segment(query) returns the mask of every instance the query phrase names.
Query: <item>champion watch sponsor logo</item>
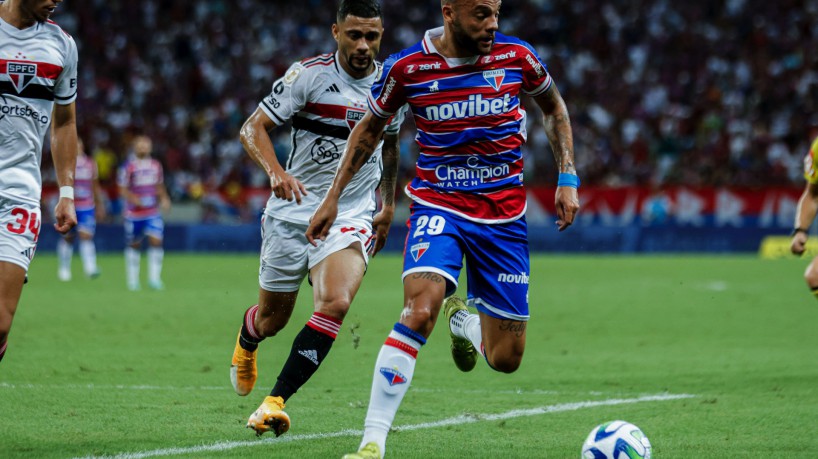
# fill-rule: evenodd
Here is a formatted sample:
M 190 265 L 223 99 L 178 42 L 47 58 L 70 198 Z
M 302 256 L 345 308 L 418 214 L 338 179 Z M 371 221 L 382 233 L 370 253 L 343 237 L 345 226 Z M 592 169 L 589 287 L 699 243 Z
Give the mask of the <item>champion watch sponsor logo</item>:
M 471 94 L 467 100 L 448 103 L 426 107 L 426 119 L 433 121 L 440 121 L 452 119 L 461 119 L 479 116 L 498 115 L 511 111 L 511 98 L 509 94 L 505 94 L 502 98 L 492 98 L 484 99 L 481 94 Z
M 505 69 L 499 69 L 497 70 L 491 70 L 483 72 L 483 77 L 496 92 L 501 88 L 505 75 Z
M 386 379 L 390 386 L 394 386 L 400 384 L 406 384 L 407 380 L 406 376 L 399 372 L 397 368 L 381 367 L 379 371 Z
M 17 92 L 21 93 L 29 83 L 33 80 L 37 73 L 37 63 L 19 62 L 9 61 L 11 62 L 7 62 L 6 72 L 10 78 Z
M 317 350 L 299 350 L 298 353 L 302 356 L 309 360 L 316 365 L 319 365 Z
M 489 182 L 494 179 L 509 176 L 511 167 L 507 164 L 503 164 L 491 166 L 480 166 L 480 160 L 476 157 L 472 156 L 467 159 L 465 167 L 442 165 L 435 167 L 435 176 L 442 184 L 446 184 L 450 186 L 474 186 Z
M 410 247 L 410 253 L 416 263 L 428 249 L 431 244 L 427 242 L 422 242 L 424 243 L 419 243 L 415 244 Z
M 502 273 L 498 275 L 498 282 L 517 284 L 529 284 L 529 277 L 526 273 L 512 274 L 506 273 Z

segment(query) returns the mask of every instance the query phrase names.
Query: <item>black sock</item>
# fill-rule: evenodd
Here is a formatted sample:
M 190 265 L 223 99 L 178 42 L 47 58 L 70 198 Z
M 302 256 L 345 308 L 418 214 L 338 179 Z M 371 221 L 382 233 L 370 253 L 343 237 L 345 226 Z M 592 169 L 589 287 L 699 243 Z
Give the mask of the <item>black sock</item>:
M 5 340 L 1 343 L 0 344 L 0 360 L 1 362 L 5 354 L 7 347 L 7 340 Z
M 247 351 L 252 352 L 256 350 L 260 342 L 263 341 L 264 337 L 259 337 L 258 333 L 257 333 L 253 324 L 258 310 L 258 305 L 254 305 L 247 310 L 244 315 L 244 319 L 241 330 L 239 339 L 239 343 L 242 348 Z M 248 329 L 248 324 L 253 329 L 253 330 Z
M 316 371 L 329 352 L 335 338 L 318 331 L 306 325 L 295 339 L 289 356 L 270 395 L 282 397 L 286 401 L 302 386 L 303 386 Z

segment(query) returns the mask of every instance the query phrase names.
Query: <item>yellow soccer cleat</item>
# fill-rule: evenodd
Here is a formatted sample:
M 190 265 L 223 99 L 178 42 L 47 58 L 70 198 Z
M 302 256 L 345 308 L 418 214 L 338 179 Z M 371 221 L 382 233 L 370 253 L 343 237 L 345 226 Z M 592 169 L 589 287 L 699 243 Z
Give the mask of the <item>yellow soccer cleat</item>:
M 469 312 L 466 305 L 459 297 L 452 295 L 444 301 L 443 307 L 447 326 L 449 329 L 452 341 L 451 348 L 452 356 L 457 368 L 464 372 L 468 372 L 474 369 L 477 361 L 477 352 L 471 342 L 467 339 L 456 336 L 451 330 L 451 319 L 455 313 L 461 310 Z
M 261 436 L 263 433 L 271 431 L 275 433 L 276 437 L 288 431 L 290 426 L 290 418 L 283 410 L 285 406 L 283 399 L 280 397 L 267 396 L 261 405 L 250 417 L 246 427 L 255 430 L 257 436 Z
M 257 378 L 257 371 L 256 358 L 257 350 L 251 352 L 242 348 L 239 342 L 240 333 L 234 349 L 230 370 L 230 376 L 233 387 L 237 394 L 241 396 L 247 396 L 252 390 Z
M 375 442 L 369 442 L 357 452 L 344 455 L 342 459 L 382 459 L 380 449 Z

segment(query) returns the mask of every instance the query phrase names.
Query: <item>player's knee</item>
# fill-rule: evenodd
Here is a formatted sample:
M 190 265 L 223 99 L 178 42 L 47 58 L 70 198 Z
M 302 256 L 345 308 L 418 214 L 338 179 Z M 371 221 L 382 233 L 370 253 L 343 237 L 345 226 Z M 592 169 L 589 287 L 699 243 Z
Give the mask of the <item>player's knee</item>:
M 326 315 L 340 321 L 343 321 L 352 304 L 347 298 L 339 299 L 341 298 L 327 301 L 322 301 L 317 305 L 316 312 Z
M 818 266 L 815 266 L 815 263 L 811 263 L 807 268 L 804 274 L 804 278 L 809 287 L 812 289 L 818 288 Z
M 254 323 L 257 334 L 258 333 L 262 336 L 260 337 L 266 338 L 274 336 L 286 326 L 286 321 L 283 322 L 278 320 L 273 316 L 262 317 L 258 314 Z
M 486 360 L 490 367 L 498 372 L 507 373 L 513 373 L 520 367 L 523 355 L 521 352 L 492 352 L 486 349 Z

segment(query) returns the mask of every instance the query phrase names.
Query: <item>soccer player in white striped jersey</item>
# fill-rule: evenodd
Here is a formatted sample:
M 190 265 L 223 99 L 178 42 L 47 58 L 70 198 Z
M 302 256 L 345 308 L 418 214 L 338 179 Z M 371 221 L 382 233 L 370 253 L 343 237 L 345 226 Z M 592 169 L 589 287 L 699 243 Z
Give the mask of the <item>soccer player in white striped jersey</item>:
M 283 411 L 285 402 L 313 375 L 329 352 L 365 273 L 369 255 L 373 255 L 383 247 L 393 215 L 398 153 L 398 129 L 402 117 L 400 112 L 389 122 L 384 136 L 374 143 L 375 154 L 363 167 L 339 202 L 339 217 L 325 242 L 314 248 L 304 237 L 309 219 L 331 183 L 351 130 L 366 112 L 366 100 L 370 87 L 380 73 L 381 64 L 375 61 L 383 32 L 381 8 L 376 0 L 342 0 L 331 32 L 338 45 L 337 52 L 318 56 L 293 64 L 283 77 L 274 83 L 271 94 L 265 97 L 241 129 L 241 140 L 247 152 L 269 174 L 272 192 L 262 219 L 262 244 L 260 260 L 258 304 L 246 310 L 232 358 L 230 378 L 238 395 L 249 395 L 257 378 L 256 357 L 258 345 L 265 338 L 274 336 L 288 324 L 302 281 L 307 274 L 313 286 L 314 313 L 292 344 L 289 355 L 270 394 L 248 420 L 247 426 L 259 435 L 270 430 L 279 436 L 290 428 L 290 417 Z M 277 160 L 268 132 L 292 119 L 292 149 L 284 168 Z M 376 215 L 376 189 L 380 184 L 383 209 Z
M 52 152 L 61 194 L 55 209 L 55 229 L 64 234 L 76 225 L 73 190 L 77 143 L 75 102 L 77 91 L 77 48 L 73 39 L 48 18 L 62 1 L 56 0 L 6 0 L 0 4 L 0 361 L 4 357 L 13 317 L 17 308 L 28 268 L 35 251 L 41 223 L 40 201 L 42 188 L 40 169 L 43 140 L 50 124 Z

